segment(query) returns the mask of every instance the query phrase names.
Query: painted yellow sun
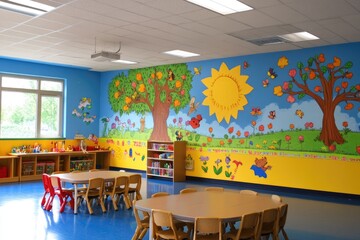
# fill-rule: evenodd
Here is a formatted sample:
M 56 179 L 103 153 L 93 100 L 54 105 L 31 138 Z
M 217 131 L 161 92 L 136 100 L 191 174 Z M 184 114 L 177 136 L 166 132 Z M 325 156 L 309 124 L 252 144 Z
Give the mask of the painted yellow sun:
M 225 63 L 222 63 L 220 67 L 219 71 L 212 69 L 211 77 L 206 78 L 202 79 L 203 84 L 208 88 L 202 92 L 206 97 L 202 104 L 205 106 L 209 106 L 209 112 L 210 116 L 215 114 L 219 123 L 224 119 L 229 124 L 231 116 L 237 120 L 238 111 L 244 110 L 244 107 L 248 102 L 245 96 L 250 93 L 254 89 L 250 85 L 246 83 L 248 76 L 240 74 L 241 68 L 240 66 L 235 67 L 230 70 Z

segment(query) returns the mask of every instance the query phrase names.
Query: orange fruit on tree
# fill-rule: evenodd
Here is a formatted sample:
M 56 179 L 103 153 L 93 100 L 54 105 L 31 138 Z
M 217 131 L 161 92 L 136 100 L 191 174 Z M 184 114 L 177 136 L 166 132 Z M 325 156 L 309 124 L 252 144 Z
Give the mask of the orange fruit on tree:
M 114 93 L 114 98 L 117 99 L 118 99 L 120 95 L 120 91 L 119 93 L 118 91 Z
M 182 85 L 181 81 L 177 80 L 175 84 L 176 88 L 180 88 Z
M 142 74 L 141 73 L 137 73 L 136 75 L 136 79 L 139 81 L 143 80 L 142 79 Z
M 120 85 L 120 81 L 118 80 L 116 80 L 115 83 L 115 87 L 118 87 Z
M 145 92 L 145 85 L 144 84 L 140 84 L 139 87 L 139 92 Z
M 180 106 L 180 101 L 176 99 L 174 102 L 174 107 Z
M 159 79 L 161 79 L 163 75 L 162 72 L 156 72 L 156 75 L 157 79 L 161 80 Z
M 309 74 L 309 79 L 311 80 L 315 79 L 316 76 L 315 71 L 311 70 Z
M 341 84 L 344 89 L 348 87 L 348 82 L 342 82 Z
M 128 104 L 133 100 L 129 97 L 126 97 L 125 99 L 125 103 Z
M 126 111 L 129 109 L 128 105 L 124 105 L 123 110 Z

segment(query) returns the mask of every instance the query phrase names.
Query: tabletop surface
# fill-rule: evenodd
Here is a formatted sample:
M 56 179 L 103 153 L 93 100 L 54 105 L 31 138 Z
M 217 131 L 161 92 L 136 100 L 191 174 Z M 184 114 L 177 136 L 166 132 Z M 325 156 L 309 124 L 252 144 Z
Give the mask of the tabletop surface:
M 63 182 L 76 183 L 86 183 L 88 182 L 90 178 L 104 178 L 105 182 L 107 180 L 112 180 L 117 177 L 122 176 L 130 176 L 138 173 L 123 172 L 115 171 L 107 171 L 99 170 L 101 171 L 85 172 L 69 173 L 55 174 L 53 175 L 59 177 Z
M 239 192 L 233 191 L 216 192 L 212 191 L 201 191 L 192 193 L 171 195 L 163 197 L 152 198 L 140 200 L 135 203 L 138 209 L 149 212 L 153 209 L 158 209 L 170 211 L 176 219 L 187 221 L 194 221 L 196 217 L 217 217 L 223 220 L 232 220 L 237 219 L 246 213 L 259 212 L 269 208 L 278 208 L 282 203 L 272 200 L 270 195 L 256 195 L 240 194 Z

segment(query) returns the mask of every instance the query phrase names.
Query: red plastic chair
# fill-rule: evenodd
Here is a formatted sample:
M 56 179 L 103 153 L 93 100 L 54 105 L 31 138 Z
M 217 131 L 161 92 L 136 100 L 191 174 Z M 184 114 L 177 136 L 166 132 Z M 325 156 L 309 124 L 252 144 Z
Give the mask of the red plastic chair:
M 57 195 L 60 201 L 60 212 L 61 214 L 64 210 L 67 203 L 69 202 L 72 209 L 74 209 L 74 205 L 73 190 L 67 189 L 63 189 L 61 183 L 60 178 L 55 176 L 50 176 L 50 181 L 54 191 L 54 195 Z M 50 202 L 52 208 L 52 203 L 54 196 L 53 196 Z
M 50 203 L 54 197 L 55 193 L 50 180 L 50 175 L 43 173 L 42 178 L 44 189 L 44 194 L 41 202 L 41 206 L 46 210 L 51 210 L 52 205 Z

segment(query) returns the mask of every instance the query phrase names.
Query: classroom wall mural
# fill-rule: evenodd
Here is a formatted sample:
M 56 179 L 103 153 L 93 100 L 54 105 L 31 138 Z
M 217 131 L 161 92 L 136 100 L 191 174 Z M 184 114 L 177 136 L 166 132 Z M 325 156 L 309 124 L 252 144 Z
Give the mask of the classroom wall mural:
M 146 170 L 146 143 L 147 139 L 160 140 L 184 140 L 188 143 L 186 164 L 188 176 L 270 185 L 359 194 L 360 190 L 358 173 L 360 169 L 360 140 L 359 136 L 360 116 L 360 82 L 359 78 L 360 62 L 355 50 L 360 50 L 360 43 L 266 54 L 261 54 L 224 59 L 159 66 L 126 71 L 104 73 L 101 78 L 107 83 L 103 89 L 107 94 L 107 109 L 103 108 L 100 129 L 101 136 L 115 151 L 114 166 Z M 137 152 L 137 156 L 129 157 L 130 149 Z

